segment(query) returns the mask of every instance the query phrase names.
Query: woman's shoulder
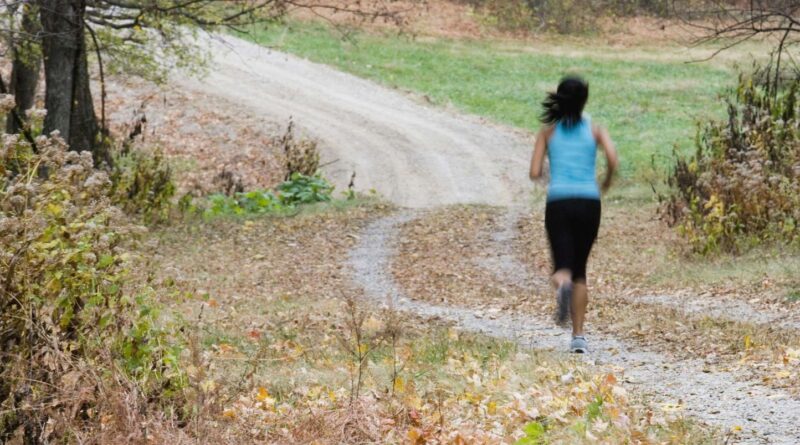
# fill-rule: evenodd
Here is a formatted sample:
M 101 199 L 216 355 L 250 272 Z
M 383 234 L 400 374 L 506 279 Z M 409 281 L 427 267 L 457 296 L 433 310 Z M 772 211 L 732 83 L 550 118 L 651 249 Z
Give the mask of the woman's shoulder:
M 547 140 L 553 135 L 558 124 L 554 124 L 543 124 L 540 129 L 539 132 L 539 136 L 544 136 L 546 141 Z

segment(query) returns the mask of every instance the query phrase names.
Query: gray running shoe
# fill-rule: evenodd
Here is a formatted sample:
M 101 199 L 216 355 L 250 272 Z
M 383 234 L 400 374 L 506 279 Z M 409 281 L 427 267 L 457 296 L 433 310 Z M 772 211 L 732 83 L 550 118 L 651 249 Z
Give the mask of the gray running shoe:
M 564 325 L 568 319 L 571 310 L 572 290 L 572 283 L 567 282 L 561 285 L 557 291 L 557 308 L 555 318 L 557 324 Z
M 579 353 L 583 354 L 588 352 L 588 344 L 584 336 L 574 336 L 570 344 L 570 348 L 571 352 L 575 353 Z

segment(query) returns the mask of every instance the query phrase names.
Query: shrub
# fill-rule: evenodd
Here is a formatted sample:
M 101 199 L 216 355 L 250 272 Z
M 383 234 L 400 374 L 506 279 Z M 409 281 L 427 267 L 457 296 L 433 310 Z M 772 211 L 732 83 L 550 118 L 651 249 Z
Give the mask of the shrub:
M 127 243 L 144 229 L 130 224 L 127 217 L 110 199 L 111 181 L 105 172 L 94 169 L 91 153 L 69 151 L 60 138 L 37 137 L 37 153 L 16 135 L 3 135 L 0 156 L 0 171 L 5 179 L 0 188 L 0 242 L 4 246 L 0 258 L 0 340 L 4 353 L 0 362 L 0 442 L 4 442 L 23 428 L 27 443 L 64 442 L 76 428 L 100 427 L 100 420 L 109 411 L 103 388 L 121 379 L 132 382 L 138 393 L 151 397 L 180 388 L 182 377 L 177 365 L 177 351 L 171 346 L 168 333 L 158 328 L 157 313 L 147 291 L 133 297 L 126 292 Z
M 161 222 L 168 218 L 171 205 L 171 200 L 175 193 L 175 186 L 172 180 L 172 171 L 160 154 L 151 155 L 136 151 L 130 151 L 115 158 L 114 167 L 110 177 L 112 186 L 110 192 L 113 202 L 128 214 L 140 216 L 145 223 Z
M 290 179 L 277 186 L 277 194 L 271 191 L 263 190 L 236 193 L 232 196 L 227 196 L 223 194 L 215 194 L 208 197 L 209 205 L 205 211 L 205 216 L 258 214 L 278 213 L 292 209 L 299 205 L 310 204 L 321 202 L 328 202 L 332 200 L 333 187 L 325 179 L 318 175 L 306 176 L 296 172 Z
M 320 155 L 318 149 L 318 145 L 315 140 L 306 138 L 296 139 L 294 132 L 294 123 L 290 119 L 286 132 L 278 140 L 278 146 L 282 148 L 284 153 L 286 174 L 284 180 L 291 180 L 293 175 L 298 174 L 305 176 L 312 176 L 317 173 L 320 167 Z
M 294 173 L 291 178 L 278 186 L 278 190 L 281 202 L 285 205 L 292 206 L 299 204 L 308 204 L 320 202 L 329 202 L 334 188 L 323 178 L 319 175 L 308 176 L 298 173 Z
M 705 253 L 720 250 L 735 251 L 766 241 L 781 241 L 800 244 L 798 225 L 800 218 L 800 121 L 798 114 L 798 91 L 800 87 L 800 78 L 789 79 L 780 90 L 770 87 L 771 72 L 758 70 L 752 75 L 740 75 L 738 86 L 728 99 L 728 120 L 707 122 L 700 127 L 696 138 L 694 155 L 677 158 L 668 179 L 672 191 L 665 203 L 663 211 L 669 222 L 677 226 L 697 252 Z

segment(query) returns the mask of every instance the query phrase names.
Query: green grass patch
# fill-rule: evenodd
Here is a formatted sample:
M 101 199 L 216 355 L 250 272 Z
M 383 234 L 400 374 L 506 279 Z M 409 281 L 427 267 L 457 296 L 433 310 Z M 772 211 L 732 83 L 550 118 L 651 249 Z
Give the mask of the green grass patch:
M 597 55 L 563 53 L 556 55 L 539 52 L 535 46 L 488 40 L 412 39 L 406 36 L 369 34 L 356 32 L 346 39 L 324 24 L 294 22 L 252 32 L 248 37 L 260 44 L 299 55 L 393 87 L 425 94 L 435 104 L 451 104 L 463 111 L 491 118 L 496 121 L 532 131 L 538 129 L 539 105 L 546 91 L 553 89 L 565 73 L 580 73 L 591 83 L 591 97 L 587 110 L 597 122 L 607 125 L 618 145 L 623 159 L 623 173 L 627 178 L 643 179 L 652 174 L 653 159 L 658 169 L 665 166 L 675 144 L 688 150 L 695 135 L 695 120 L 721 116 L 725 108 L 717 96 L 726 86 L 732 86 L 735 77 L 730 70 L 705 63 L 687 64 L 680 61 L 622 60 L 618 57 L 604 57 L 603 53 L 614 49 L 598 48 Z

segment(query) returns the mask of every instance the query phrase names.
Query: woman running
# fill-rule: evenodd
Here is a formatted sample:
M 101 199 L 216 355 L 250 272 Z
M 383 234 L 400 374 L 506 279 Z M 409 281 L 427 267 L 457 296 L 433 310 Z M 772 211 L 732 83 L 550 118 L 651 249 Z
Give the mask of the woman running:
M 543 110 L 540 119 L 543 125 L 537 136 L 530 168 L 531 180 L 541 178 L 545 154 L 549 158 L 550 174 L 545 215 L 545 225 L 550 245 L 554 268 L 551 282 L 557 290 L 557 306 L 556 321 L 563 325 L 570 313 L 572 322 L 572 336 L 570 351 L 578 353 L 587 353 L 588 349 L 583 327 L 588 298 L 586 267 L 588 257 L 597 235 L 601 216 L 601 189 L 604 194 L 609 188 L 618 163 L 618 157 L 614 145 L 605 129 L 591 123 L 589 116 L 582 114 L 588 98 L 588 84 L 580 77 L 567 77 L 561 81 L 555 93 L 549 93 L 542 104 Z M 602 148 L 607 160 L 607 170 L 600 188 L 596 176 L 596 154 L 598 145 Z

